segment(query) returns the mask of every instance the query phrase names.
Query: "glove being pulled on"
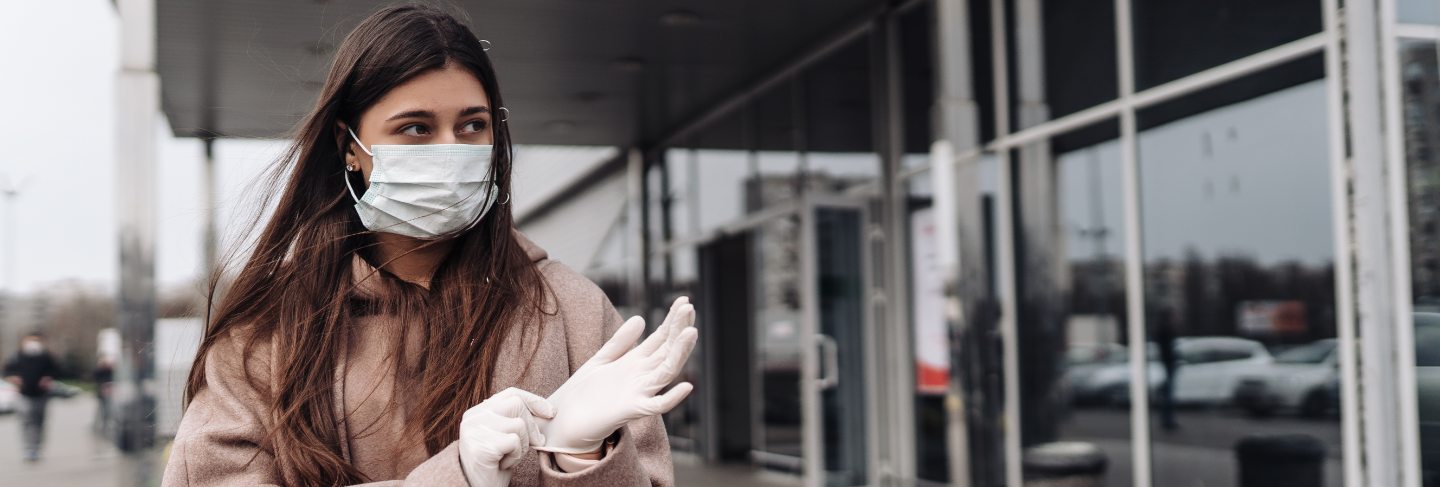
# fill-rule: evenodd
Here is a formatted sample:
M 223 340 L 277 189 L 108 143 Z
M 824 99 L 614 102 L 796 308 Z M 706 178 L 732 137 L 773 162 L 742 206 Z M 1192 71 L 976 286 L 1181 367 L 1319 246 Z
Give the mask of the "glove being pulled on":
M 593 452 L 600 449 L 605 439 L 631 420 L 667 412 L 683 401 L 693 389 L 692 383 L 684 382 L 661 394 L 661 390 L 677 377 L 694 347 L 698 334 L 694 326 L 695 310 L 686 297 L 681 297 L 673 304 L 665 321 L 642 343 L 634 345 L 644 331 L 644 320 L 637 316 L 624 323 L 593 357 L 584 364 L 548 398 L 555 409 L 554 419 L 540 421 L 540 428 L 547 441 L 537 450 L 570 454 Z

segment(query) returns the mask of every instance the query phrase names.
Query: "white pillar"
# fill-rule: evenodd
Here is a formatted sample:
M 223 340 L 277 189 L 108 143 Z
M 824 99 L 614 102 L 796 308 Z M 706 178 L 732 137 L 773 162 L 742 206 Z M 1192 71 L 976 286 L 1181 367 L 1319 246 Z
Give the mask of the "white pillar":
M 122 342 L 115 401 L 119 426 L 116 440 L 133 461 L 127 463 L 132 470 L 129 480 L 140 486 L 159 483 L 151 475 L 149 451 L 154 440 L 153 397 L 154 367 L 152 346 L 155 315 L 154 249 L 155 231 L 155 125 L 159 104 L 158 77 L 155 71 L 155 0 L 120 0 L 116 3 L 121 17 L 120 70 L 117 76 L 117 131 L 116 144 L 118 206 L 116 215 L 119 229 L 120 257 L 118 320 Z

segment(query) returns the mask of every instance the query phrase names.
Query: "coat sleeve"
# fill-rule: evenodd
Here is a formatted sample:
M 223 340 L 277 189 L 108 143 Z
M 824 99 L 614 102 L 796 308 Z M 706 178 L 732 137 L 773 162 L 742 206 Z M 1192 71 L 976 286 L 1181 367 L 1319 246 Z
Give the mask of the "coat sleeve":
M 568 472 L 557 469 L 548 453 L 540 456 L 541 485 L 562 487 L 603 485 L 610 486 L 674 486 L 674 480 L 668 436 L 661 416 L 656 415 L 634 420 L 617 432 L 617 441 L 598 462 L 580 471 Z M 558 297 L 566 314 L 565 318 L 569 340 L 583 342 L 582 347 L 571 347 L 572 351 L 582 349 L 572 361 L 572 372 L 592 356 L 609 337 L 623 324 L 624 320 L 602 291 L 587 279 L 567 269 L 562 272 L 570 275 L 560 281 L 579 279 L 579 283 L 560 283 Z M 563 290 L 568 286 L 584 290 L 568 295 Z M 569 298 L 583 303 L 564 303 Z
M 273 453 L 260 445 L 270 424 L 267 402 L 246 377 L 245 371 L 266 384 L 270 378 L 268 347 L 261 344 L 252 349 L 252 356 L 244 357 L 244 341 L 232 336 L 218 341 L 208 352 L 205 367 L 206 386 L 193 397 L 185 412 L 169 452 L 162 482 L 164 487 L 251 485 L 274 486 L 286 483 L 277 469 Z M 363 485 L 382 486 L 420 485 L 467 486 L 455 442 L 410 471 L 405 479 L 384 481 Z

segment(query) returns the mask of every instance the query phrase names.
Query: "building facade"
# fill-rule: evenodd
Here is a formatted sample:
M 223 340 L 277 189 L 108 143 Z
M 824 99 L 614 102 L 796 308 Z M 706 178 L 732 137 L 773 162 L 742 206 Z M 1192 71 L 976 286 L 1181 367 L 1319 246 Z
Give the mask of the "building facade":
M 584 271 L 603 284 L 622 311 L 648 314 L 657 323 L 673 296 L 690 295 L 701 305 L 701 345 L 686 374 L 699 386 L 694 398 L 668 416 L 674 449 L 710 462 L 739 462 L 793 476 L 806 485 L 1021 485 L 1046 474 L 1027 458 L 1059 442 L 1104 456 L 1104 486 L 1239 485 L 1237 446 L 1247 439 L 1289 437 L 1319 449 L 1317 485 L 1440 485 L 1440 438 L 1431 422 L 1440 416 L 1440 313 L 1440 254 L 1436 246 L 1440 133 L 1440 4 L 1418 0 L 1221 2 L 986 0 L 922 0 L 877 4 L 662 136 L 638 144 L 589 180 L 626 192 L 628 201 Z M 587 199 L 573 192 L 522 223 L 578 216 Z
M 643 314 L 659 324 L 672 298 L 689 294 L 699 304 L 701 340 L 685 374 L 697 392 L 666 419 L 676 455 L 707 463 L 749 465 L 796 485 L 1023 485 L 1051 474 L 1043 458 L 1082 461 L 1109 486 L 1238 485 L 1242 467 L 1275 467 L 1240 453 L 1267 441 L 1299 446 L 1312 485 L 1440 487 L 1440 131 L 1440 4 L 1432 0 L 1103 0 L 739 0 L 730 2 L 533 0 L 525 2 L 461 2 L 505 79 L 510 127 L 519 143 L 614 146 L 619 153 L 517 218 L 523 230 L 600 284 L 623 314 Z M 156 50 L 126 86 L 160 93 L 120 112 L 147 116 L 158 103 L 179 135 L 206 137 L 280 137 L 319 89 L 335 38 L 383 2 L 277 2 L 154 0 Z

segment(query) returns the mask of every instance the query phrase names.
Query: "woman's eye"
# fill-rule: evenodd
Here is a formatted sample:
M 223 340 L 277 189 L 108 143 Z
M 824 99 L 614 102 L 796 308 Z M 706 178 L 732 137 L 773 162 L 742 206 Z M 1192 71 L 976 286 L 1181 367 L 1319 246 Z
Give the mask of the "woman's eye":
M 413 124 L 402 128 L 401 133 L 405 135 L 418 136 L 429 134 L 429 130 L 421 125 Z
M 483 120 L 476 120 L 465 123 L 461 128 L 462 133 L 482 132 L 486 127 L 486 122 Z

